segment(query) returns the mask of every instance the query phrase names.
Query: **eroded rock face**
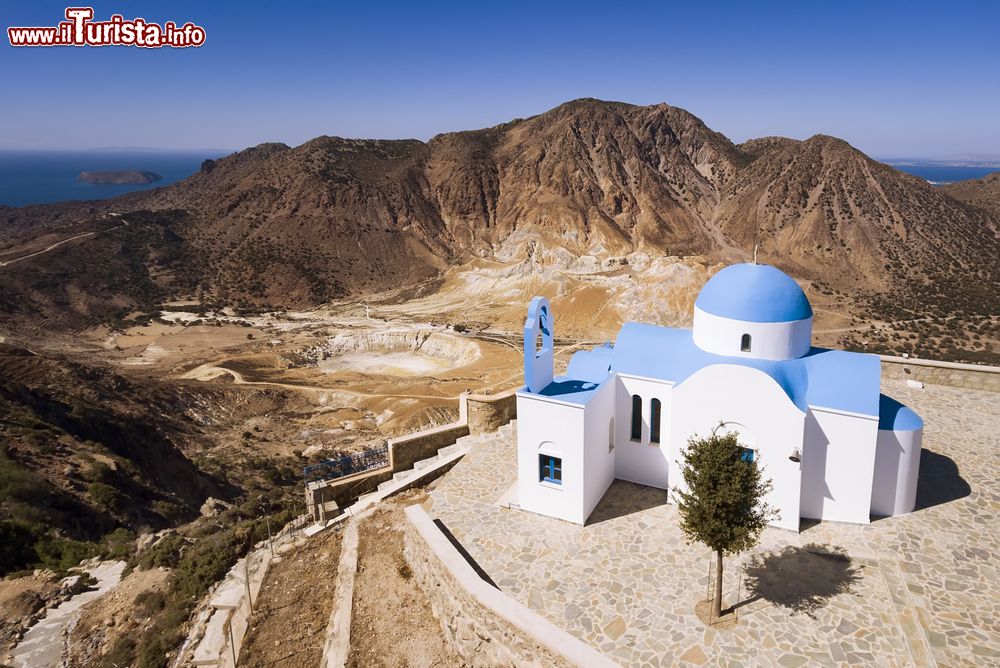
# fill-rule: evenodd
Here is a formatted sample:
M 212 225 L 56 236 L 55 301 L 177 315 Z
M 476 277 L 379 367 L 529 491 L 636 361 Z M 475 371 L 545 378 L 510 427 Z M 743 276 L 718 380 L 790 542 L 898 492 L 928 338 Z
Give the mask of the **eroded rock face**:
M 429 330 L 411 329 L 399 329 L 355 334 L 343 333 L 329 339 L 327 345 L 317 351 L 319 369 L 329 372 L 344 371 L 357 371 L 371 374 L 402 375 L 432 375 L 471 364 L 480 358 L 480 348 L 473 342 L 464 340 L 459 337 Z
M 202 505 L 200 509 L 201 516 L 206 517 L 216 517 L 220 515 L 228 509 L 232 507 L 232 505 L 216 498 L 212 497 L 208 497 Z
M 798 278 L 824 280 L 836 287 L 884 287 L 932 268 L 951 273 L 967 266 L 981 270 L 985 254 L 966 245 L 973 236 L 1000 251 L 996 220 L 984 211 L 963 206 L 923 181 L 872 160 L 843 141 L 820 135 L 804 141 L 770 137 L 735 145 L 683 109 L 664 104 L 645 107 L 586 99 L 570 102 L 535 117 L 476 131 L 441 134 L 428 142 L 363 140 L 321 137 L 295 148 L 267 144 L 215 161 L 212 167 L 175 186 L 134 197 L 146 207 L 178 207 L 199 213 L 194 243 L 212 255 L 211 266 L 225 270 L 230 284 L 238 273 L 272 278 L 257 287 L 275 304 L 312 298 L 319 280 L 333 293 L 396 287 L 432 276 L 449 265 L 476 257 L 520 260 L 541 252 L 566 254 L 565 263 L 589 254 L 599 261 L 636 252 L 660 255 L 710 254 L 722 259 L 748 259 L 756 242 L 761 258 L 794 272 Z
M 652 257 L 705 255 L 709 262 L 747 260 L 757 245 L 760 258 L 792 273 L 799 280 L 820 281 L 847 294 L 870 290 L 917 293 L 918 285 L 930 285 L 941 294 L 921 296 L 945 304 L 970 297 L 960 289 L 970 274 L 983 286 L 1000 283 L 1000 213 L 963 204 L 922 180 L 872 160 L 843 141 L 820 135 L 801 141 L 771 137 L 735 145 L 685 110 L 663 104 L 645 107 L 587 99 L 567 103 L 540 115 L 486 129 L 438 135 L 428 142 L 317 138 L 297 147 L 267 143 L 206 164 L 199 173 L 169 187 L 88 205 L 31 207 L 6 213 L 10 229 L 112 211 L 127 211 L 133 225 L 46 258 L 62 284 L 73 284 L 73 304 L 92 294 L 113 294 L 138 302 L 127 286 L 152 284 L 164 294 L 204 290 L 220 301 L 287 307 L 309 306 L 350 295 L 427 285 L 450 267 L 475 259 L 536 260 L 568 266 L 587 256 L 594 264 L 642 252 Z M 12 310 L 36 313 L 51 307 L 15 278 L 0 274 L 0 287 L 11 296 Z M 96 284 L 87 271 L 96 256 L 109 265 Z M 977 310 L 990 300 L 975 295 Z M 22 269 L 33 285 L 43 281 Z

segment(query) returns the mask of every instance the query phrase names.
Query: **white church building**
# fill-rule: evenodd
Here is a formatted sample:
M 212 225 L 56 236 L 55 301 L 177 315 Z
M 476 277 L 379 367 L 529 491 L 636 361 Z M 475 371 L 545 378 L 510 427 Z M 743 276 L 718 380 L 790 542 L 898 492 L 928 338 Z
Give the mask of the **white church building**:
M 913 411 L 880 392 L 880 359 L 874 355 L 812 347 L 812 309 L 803 291 L 792 278 L 772 266 L 742 263 L 724 268 L 710 279 L 696 298 L 692 330 L 629 322 L 622 326 L 614 344 L 573 354 L 564 376 L 553 377 L 553 313 L 547 298 L 533 298 L 524 327 L 525 385 L 517 394 L 517 436 L 518 458 L 517 507 L 583 525 L 615 478 L 667 490 L 684 485 L 679 472 L 682 451 L 691 436 L 706 436 L 719 429 L 738 433 L 745 457 L 757 460 L 774 485 L 767 502 L 781 513 L 773 525 L 798 531 L 801 518 L 867 523 L 871 517 L 909 513 L 915 504 L 923 422 Z

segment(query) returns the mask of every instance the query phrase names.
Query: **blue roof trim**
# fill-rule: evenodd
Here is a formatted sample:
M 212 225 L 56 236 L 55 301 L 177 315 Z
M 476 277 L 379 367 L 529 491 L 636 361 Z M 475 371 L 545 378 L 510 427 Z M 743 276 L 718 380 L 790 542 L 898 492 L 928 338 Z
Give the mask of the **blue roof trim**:
M 694 305 L 707 313 L 725 318 L 751 322 L 789 322 L 812 317 L 813 311 L 803 291 L 796 281 L 780 270 L 769 265 L 749 264 L 737 264 L 726 267 L 713 276 L 701 290 Z
M 806 412 L 810 405 L 875 417 L 879 415 L 880 361 L 875 355 L 817 348 L 812 348 L 807 355 L 799 359 L 776 361 L 718 355 L 704 351 L 694 344 L 690 330 L 664 327 L 649 324 L 629 322 L 621 328 L 611 355 L 611 371 L 680 383 L 701 369 L 715 364 L 732 364 L 756 369 L 770 376 L 801 411 Z M 571 370 L 596 368 L 605 358 L 599 350 L 574 355 Z M 592 381 L 594 376 L 580 377 Z M 579 355 L 581 360 L 573 365 Z
M 904 431 L 914 431 L 920 429 L 924 426 L 923 420 L 913 410 L 887 395 L 880 394 L 879 401 L 879 430 Z
M 539 392 L 533 394 L 540 396 L 548 397 L 562 401 L 583 406 L 587 404 L 595 395 L 600 386 L 600 383 L 589 381 L 569 378 L 565 376 L 558 376 L 551 383 Z

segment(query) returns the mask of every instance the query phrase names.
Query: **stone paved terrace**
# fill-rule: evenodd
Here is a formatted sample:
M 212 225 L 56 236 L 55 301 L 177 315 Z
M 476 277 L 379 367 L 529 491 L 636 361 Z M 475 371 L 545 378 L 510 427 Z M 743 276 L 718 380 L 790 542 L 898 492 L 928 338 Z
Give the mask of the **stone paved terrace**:
M 1000 394 L 932 385 L 917 391 L 898 381 L 884 381 L 884 391 L 915 408 L 926 419 L 917 511 L 907 516 L 877 520 L 869 525 L 818 523 L 797 534 L 768 528 L 756 552 L 728 559 L 724 583 L 727 605 L 741 598 L 738 627 L 725 631 L 706 628 L 694 614 L 694 604 L 706 595 L 710 554 L 703 545 L 686 545 L 678 529 L 676 507 L 665 503 L 665 492 L 616 480 L 585 527 L 499 506 L 498 501 L 515 480 L 515 442 L 502 438 L 476 447 L 434 490 L 430 512 L 447 526 L 502 590 L 624 665 L 678 665 L 779 666 L 857 664 L 884 666 L 1000 665 L 1000 482 L 997 474 L 1000 455 Z

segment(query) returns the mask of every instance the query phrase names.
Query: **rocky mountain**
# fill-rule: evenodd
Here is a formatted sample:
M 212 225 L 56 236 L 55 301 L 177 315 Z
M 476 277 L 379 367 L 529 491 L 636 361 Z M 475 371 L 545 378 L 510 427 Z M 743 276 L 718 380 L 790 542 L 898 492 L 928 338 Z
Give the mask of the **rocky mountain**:
M 144 232 L 125 227 L 103 235 L 104 252 L 67 246 L 58 262 L 32 268 L 27 282 L 0 272 L 6 311 L 92 303 L 139 307 L 178 291 L 221 301 L 287 306 L 315 304 L 333 298 L 425 283 L 450 266 L 475 257 L 511 260 L 558 251 L 609 258 L 639 250 L 654 255 L 704 255 L 710 260 L 748 259 L 757 245 L 759 258 L 846 293 L 885 295 L 932 283 L 919 297 L 946 306 L 967 276 L 995 286 L 1000 275 L 1000 240 L 996 215 L 869 158 L 841 140 L 819 135 L 803 141 L 769 137 L 735 145 L 685 110 L 667 105 L 641 106 L 585 99 L 567 103 L 541 115 L 482 130 L 442 134 L 427 142 L 318 138 L 296 147 L 268 143 L 204 164 L 200 173 L 169 187 L 86 205 L 89 215 L 146 210 Z M 11 209 L 3 215 L 21 230 L 46 213 L 25 215 Z M 47 291 L 70 282 L 75 290 L 54 299 Z M 119 286 L 126 271 L 129 286 L 146 286 L 138 296 Z M 86 266 L 96 260 L 102 268 L 97 276 Z

